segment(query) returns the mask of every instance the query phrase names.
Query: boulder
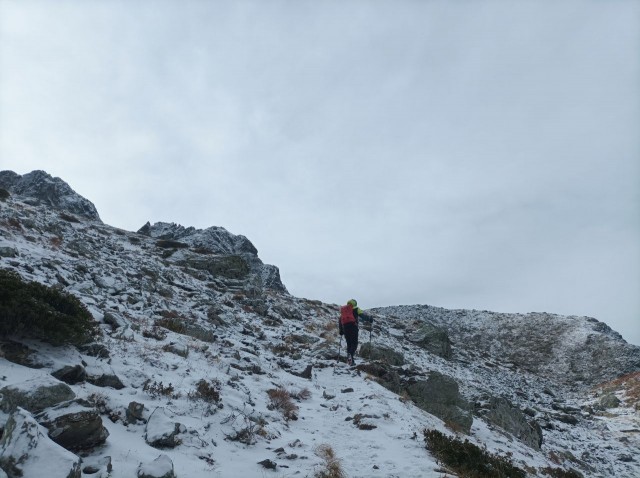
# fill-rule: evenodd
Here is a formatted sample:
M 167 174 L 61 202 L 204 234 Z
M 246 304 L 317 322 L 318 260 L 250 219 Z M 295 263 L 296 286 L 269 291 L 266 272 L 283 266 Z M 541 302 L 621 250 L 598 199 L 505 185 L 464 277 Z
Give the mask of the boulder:
M 612 393 L 608 393 L 599 398 L 598 404 L 604 409 L 615 408 L 620 407 L 621 401 Z
M 87 377 L 87 373 L 82 365 L 77 365 L 73 366 L 66 366 L 58 370 L 54 371 L 51 375 L 57 379 L 70 385 L 74 385 L 86 381 Z
M 39 369 L 45 367 L 37 359 L 37 352 L 26 345 L 13 341 L 9 340 L 0 344 L 0 350 L 5 359 L 11 362 L 31 368 Z
M 103 318 L 103 322 L 111 327 L 112 331 L 114 331 L 120 328 L 124 328 L 129 325 L 129 321 L 120 314 L 115 312 L 108 311 L 104 314 Z
M 451 341 L 446 330 L 440 327 L 434 325 L 428 322 L 423 322 L 417 331 L 407 334 L 406 338 L 420 347 L 434 354 L 446 359 L 450 359 L 452 355 Z
M 45 476 L 49 478 L 81 478 L 81 459 L 77 456 L 61 447 L 48 438 L 46 430 L 24 409 L 18 408 L 11 416 L 8 421 L 0 445 L 0 465 L 9 478 L 38 477 Z
M 134 424 L 140 421 L 144 421 L 143 415 L 145 408 L 144 404 L 133 401 L 129 403 L 126 412 L 126 417 L 127 423 Z
M 212 255 L 204 257 L 191 257 L 179 262 L 180 265 L 201 271 L 205 271 L 214 277 L 220 277 L 234 279 L 244 279 L 248 276 L 250 269 L 246 261 L 239 255 Z
M 158 408 L 148 419 L 145 432 L 145 441 L 151 446 L 157 448 L 174 448 L 181 443 L 179 435 L 187 430 L 185 426 L 176 422 L 169 417 L 165 415 L 165 408 Z
M 75 451 L 90 449 L 105 443 L 109 433 L 104 426 L 99 413 L 94 409 L 88 408 L 78 404 L 74 404 L 70 406 L 64 405 L 45 412 L 36 417 L 40 423 L 49 430 L 48 436 L 59 445 L 68 450 Z
M 68 385 L 52 377 L 40 377 L 4 387 L 0 391 L 0 410 L 6 413 L 11 413 L 19 407 L 31 412 L 37 412 L 75 398 L 75 394 Z
M 528 420 L 524 412 L 511 404 L 507 399 L 496 397 L 491 397 L 482 401 L 477 408 L 477 413 L 482 416 L 490 423 L 499 427 L 509 433 L 529 447 L 539 451 L 543 441 L 542 430 L 538 424 Z
M 156 458 L 153 462 L 145 464 L 141 463 L 138 468 L 137 473 L 137 478 L 176 478 L 173 462 L 171 460 L 167 455 L 163 454 Z
M 388 347 L 383 346 L 371 345 L 369 343 L 365 343 L 360 347 L 359 355 L 370 360 L 378 360 L 393 366 L 401 366 L 405 364 L 404 355 L 400 352 L 398 352 Z
M 87 377 L 87 381 L 92 384 L 96 386 L 105 388 L 106 387 L 112 388 L 118 390 L 123 389 L 125 386 L 120 379 L 116 375 L 112 374 L 103 374 L 101 375 L 90 375 Z
M 88 457 L 83 460 L 83 474 L 87 475 L 91 475 L 96 478 L 109 478 L 113 470 L 112 464 L 112 460 L 110 456 L 106 456 L 104 457 L 96 458 Z
M 381 362 L 374 362 L 358 364 L 356 368 L 361 371 L 363 371 L 378 378 L 378 382 L 383 386 L 396 394 L 400 394 L 403 389 L 403 385 L 402 380 L 398 372 L 389 364 L 379 361 Z
M 431 372 L 427 381 L 418 381 L 406 387 L 406 390 L 417 406 L 439 418 L 454 429 L 456 428 L 468 434 L 470 431 L 473 420 L 471 410 L 471 405 L 460 395 L 458 385 L 453 378 L 437 372 Z
M 0 257 L 10 258 L 17 257 L 19 254 L 17 249 L 13 247 L 2 246 L 1 248 L 0 246 Z

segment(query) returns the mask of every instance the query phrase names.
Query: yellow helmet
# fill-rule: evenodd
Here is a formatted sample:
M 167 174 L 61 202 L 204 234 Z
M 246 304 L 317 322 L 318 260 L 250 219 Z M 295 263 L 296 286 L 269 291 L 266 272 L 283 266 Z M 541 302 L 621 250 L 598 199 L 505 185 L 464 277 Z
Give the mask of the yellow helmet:
M 355 299 L 351 299 L 346 303 L 351 305 L 353 305 L 351 306 L 355 308 L 357 305 L 357 301 Z

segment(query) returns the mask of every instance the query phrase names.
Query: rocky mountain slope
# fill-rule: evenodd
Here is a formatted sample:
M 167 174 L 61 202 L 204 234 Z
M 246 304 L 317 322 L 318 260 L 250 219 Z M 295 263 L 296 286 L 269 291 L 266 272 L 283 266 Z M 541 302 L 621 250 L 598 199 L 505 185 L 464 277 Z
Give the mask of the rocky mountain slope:
M 452 311 L 426 306 L 402 306 L 376 310 L 373 331 L 362 331 L 359 366 L 351 369 L 337 359 L 344 346 L 335 330 L 338 306 L 290 296 L 281 281 L 276 267 L 263 264 L 250 240 L 217 227 L 200 230 L 167 223 L 147 224 L 135 233 L 102 224 L 94 207 L 61 180 L 39 171 L 22 176 L 3 170 L 0 181 L 0 269 L 17 273 L 20 277 L 72 293 L 83 302 L 100 326 L 101 336 L 86 346 L 55 346 L 23 336 L 2 337 L 0 364 L 0 476 L 57 477 L 206 477 L 321 476 L 334 455 L 348 477 L 433 477 L 456 476 L 424 446 L 423 430 L 430 429 L 474 443 L 510 460 L 529 476 L 640 477 L 640 350 L 594 319 L 543 314 L 502 314 L 474 311 Z

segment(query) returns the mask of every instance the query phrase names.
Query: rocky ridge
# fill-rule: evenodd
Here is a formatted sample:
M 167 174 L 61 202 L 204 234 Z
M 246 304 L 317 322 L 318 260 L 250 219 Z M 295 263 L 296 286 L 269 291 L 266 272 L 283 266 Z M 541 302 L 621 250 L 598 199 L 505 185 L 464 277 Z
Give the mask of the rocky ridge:
M 313 476 L 322 465 L 316 449 L 321 442 L 335 446 L 348 476 L 442 477 L 443 469 L 416 438 L 425 427 L 456 434 L 499 454 L 508 455 L 531 476 L 545 476 L 544 469 L 563 468 L 590 477 L 632 477 L 640 475 L 640 438 L 637 347 L 630 346 L 605 325 L 591 319 L 538 314 L 498 314 L 417 306 L 376 309 L 374 329 L 361 334 L 360 365 L 352 370 L 339 363 L 336 324 L 337 305 L 293 297 L 259 259 L 251 241 L 218 228 L 199 230 L 166 223 L 148 224 L 135 233 L 104 225 L 97 216 L 79 214 L 77 198 L 65 201 L 32 190 L 22 196 L 14 186 L 6 200 L 0 202 L 0 266 L 33 280 L 71 292 L 84 303 L 101 326 L 102 338 L 83 347 L 55 347 L 23 337 L 3 337 L 0 362 L 0 467 L 7 476 L 39 476 L 48 462 L 60 464 L 60 477 L 81 477 L 262 476 L 274 469 L 279 476 Z M 293 400 L 293 407 L 274 400 L 283 389 Z M 73 198 L 65 187 L 53 188 Z M 18 176 L 2 171 L 0 178 Z M 341 444 L 350 443 L 348 456 Z

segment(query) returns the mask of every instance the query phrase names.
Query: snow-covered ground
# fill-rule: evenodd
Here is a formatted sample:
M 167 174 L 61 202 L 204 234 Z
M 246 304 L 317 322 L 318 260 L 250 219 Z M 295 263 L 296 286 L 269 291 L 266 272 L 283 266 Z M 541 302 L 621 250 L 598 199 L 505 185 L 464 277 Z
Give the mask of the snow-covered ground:
M 148 468 L 167 466 L 158 456 L 167 455 L 178 477 L 219 477 L 312 476 L 324 466 L 318 451 L 325 445 L 331 446 L 348 477 L 450 477 L 424 446 L 423 430 L 429 428 L 456 435 L 443 421 L 380 385 L 374 377 L 335 360 L 339 345 L 336 329 L 337 305 L 324 304 L 261 288 L 254 277 L 242 282 L 216 279 L 189 268 L 155 244 L 155 239 L 84 219 L 77 222 L 64 221 L 55 210 L 11 198 L 0 205 L 0 249 L 16 251 L 0 257 L 0 267 L 15 270 L 26 279 L 64 288 L 81 299 L 100 323 L 108 357 L 96 357 L 71 347 L 57 347 L 35 342 L 24 342 L 35 352 L 31 359 L 42 368 L 29 368 L 0 358 L 0 388 L 51 379 L 50 373 L 65 366 L 82 365 L 89 375 L 116 375 L 126 387 L 119 390 L 85 383 L 70 385 L 77 397 L 87 399 L 97 406 L 109 435 L 104 445 L 82 454 L 84 466 L 111 458 L 111 478 L 134 478 L 141 464 Z M 459 341 L 453 344 L 453 358 L 442 358 L 407 340 L 406 332 L 425 318 L 377 310 L 373 343 L 403 353 L 407 363 L 400 369 L 419 379 L 433 370 L 455 379 L 463 396 L 473 403 L 485 394 L 505 398 L 543 425 L 543 448 L 536 450 L 476 415 L 469 435 L 458 435 L 503 456 L 508 455 L 532 476 L 542 476 L 540 470 L 547 467 L 574 468 L 589 477 L 640 477 L 640 418 L 631 401 L 624 401 L 624 390 L 615 392 L 623 401 L 620 406 L 601 413 L 588 411 L 600 392 L 588 387 L 569 387 L 551 375 L 521 368 L 497 349 L 482 355 Z M 272 407 L 268 391 L 280 387 L 295 395 L 296 419 L 289 419 Z M 145 439 L 179 423 L 176 447 L 160 449 L 150 446 Z M 195 392 L 201 379 L 219 388 L 219 403 L 198 399 Z M 157 326 L 168 317 L 190 324 L 197 333 L 180 334 Z M 144 405 L 143 421 L 129 424 L 125 413 L 132 401 Z M 495 323 L 489 313 L 484 319 L 486 331 Z M 266 459 L 276 464 L 273 470 L 258 464 Z M 562 414 L 575 417 L 575 424 L 562 422 Z M 575 339 L 586 330 L 577 326 L 571 336 Z M 312 365 L 309 378 L 296 375 Z M 36 478 L 48 476 L 49 463 Z M 1 413 L 0 426 L 10 415 Z M 86 476 L 107 476 L 105 471 Z

